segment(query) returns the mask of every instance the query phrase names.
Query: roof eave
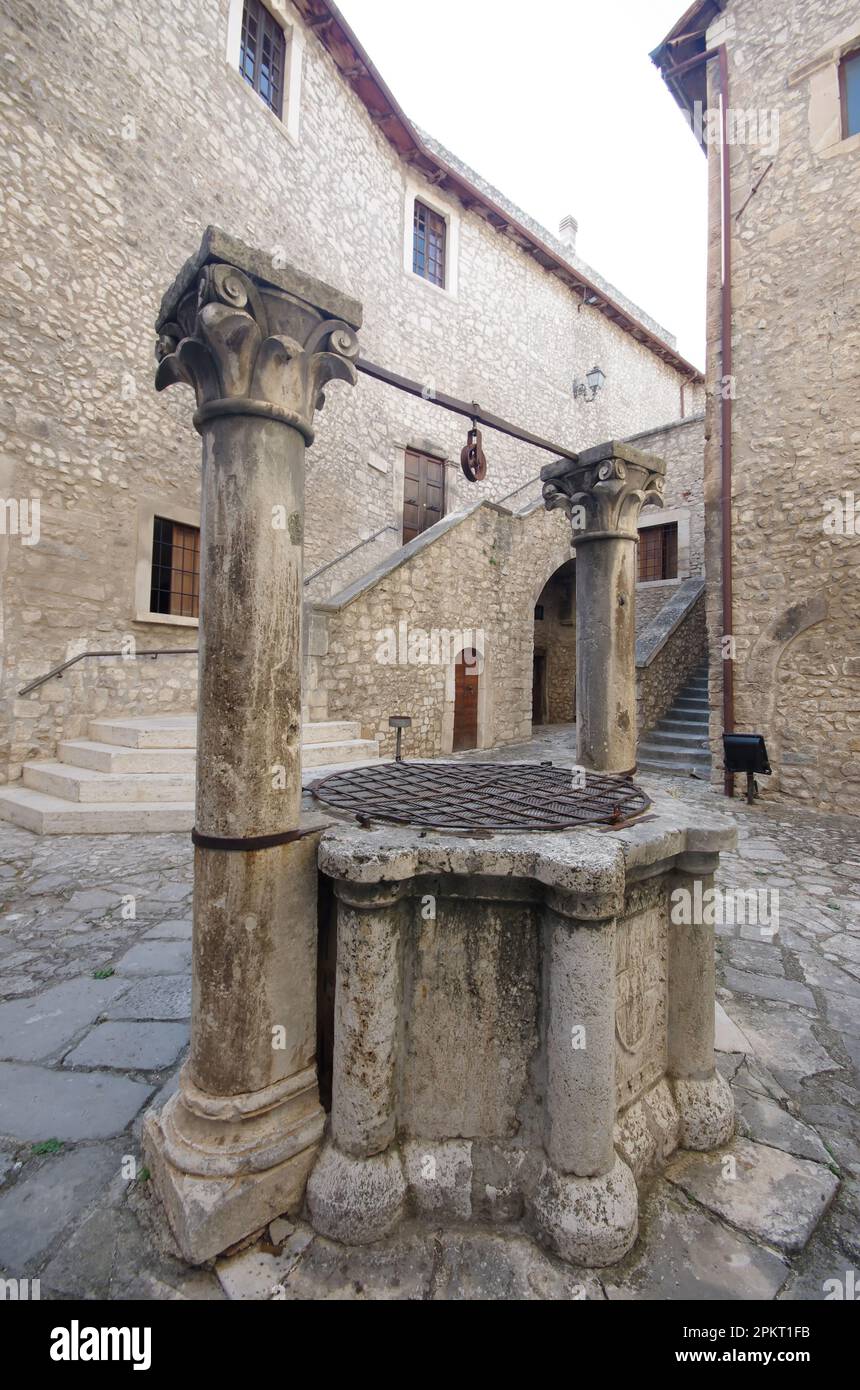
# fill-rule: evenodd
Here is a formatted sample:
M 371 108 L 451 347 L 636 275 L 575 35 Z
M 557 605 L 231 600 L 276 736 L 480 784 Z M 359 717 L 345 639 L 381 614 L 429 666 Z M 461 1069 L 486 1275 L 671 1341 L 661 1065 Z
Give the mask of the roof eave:
M 689 380 L 704 383 L 702 373 L 530 230 L 427 147 L 332 0 L 292 0 L 306 25 L 318 36 L 342 74 L 400 157 L 432 182 L 455 195 L 466 208 L 476 212 L 567 285 L 575 293 Z

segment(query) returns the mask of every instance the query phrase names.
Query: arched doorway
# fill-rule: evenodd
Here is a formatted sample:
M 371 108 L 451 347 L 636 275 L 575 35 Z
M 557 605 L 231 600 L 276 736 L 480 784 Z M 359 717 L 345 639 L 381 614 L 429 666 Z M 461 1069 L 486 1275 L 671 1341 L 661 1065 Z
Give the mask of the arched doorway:
M 534 611 L 534 644 L 532 718 L 533 726 L 571 722 L 575 721 L 576 659 L 576 600 L 575 559 L 569 559 L 550 578 L 539 595 Z
M 479 672 L 480 655 L 474 648 L 468 647 L 459 652 L 454 669 L 454 722 L 452 751 L 461 751 L 478 747 L 478 718 L 480 677 Z

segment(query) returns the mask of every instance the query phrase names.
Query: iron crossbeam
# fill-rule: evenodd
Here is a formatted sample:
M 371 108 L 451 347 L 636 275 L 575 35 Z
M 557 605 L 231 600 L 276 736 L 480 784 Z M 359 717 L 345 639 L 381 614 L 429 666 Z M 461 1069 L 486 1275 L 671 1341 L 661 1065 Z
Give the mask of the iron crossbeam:
M 542 449 L 556 456 L 578 462 L 579 454 L 532 433 L 481 408 L 477 402 L 470 403 L 434 390 L 428 394 L 426 385 L 393 372 L 360 356 L 355 362 L 357 370 L 374 379 L 414 396 L 424 398 L 428 403 L 475 421 L 487 428 L 509 436 L 536 448 Z

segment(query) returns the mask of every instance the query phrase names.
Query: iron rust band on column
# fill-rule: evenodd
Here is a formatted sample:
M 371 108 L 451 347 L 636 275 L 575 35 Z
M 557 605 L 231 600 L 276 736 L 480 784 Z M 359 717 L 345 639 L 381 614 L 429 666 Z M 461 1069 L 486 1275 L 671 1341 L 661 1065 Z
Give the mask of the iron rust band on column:
M 237 838 L 211 836 L 200 833 L 196 828 L 192 829 L 191 838 L 195 847 L 226 852 L 242 852 L 249 853 L 276 847 L 299 840 L 328 828 L 327 824 L 301 829 L 297 829 L 265 836 Z

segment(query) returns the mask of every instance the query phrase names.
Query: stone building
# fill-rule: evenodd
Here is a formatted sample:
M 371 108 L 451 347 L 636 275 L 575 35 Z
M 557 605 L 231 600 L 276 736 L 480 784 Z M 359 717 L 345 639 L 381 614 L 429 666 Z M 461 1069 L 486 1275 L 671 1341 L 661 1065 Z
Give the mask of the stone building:
M 774 776 L 761 779 L 761 790 L 831 811 L 860 813 L 860 534 L 856 502 L 860 492 L 860 12 L 855 0 L 783 0 L 777 8 L 760 0 L 702 0 L 690 7 L 653 56 L 703 147 L 710 164 L 710 242 L 705 483 L 712 750 L 719 769 L 722 729 L 764 733 Z
M 198 445 L 183 403 L 154 394 L 151 332 L 161 291 L 179 255 L 194 249 L 206 224 L 217 225 L 355 296 L 363 304 L 362 357 L 420 383 L 424 395 L 408 396 L 363 373 L 357 391 L 332 395 L 308 458 L 305 557 L 309 659 L 305 694 L 309 720 L 350 720 L 386 751 L 390 697 L 360 612 L 348 596 L 388 570 L 380 627 L 395 627 L 402 611 L 416 627 L 480 628 L 498 657 L 497 711 L 474 736 L 491 742 L 524 736 L 533 719 L 570 718 L 572 585 L 562 519 L 527 520 L 540 495 L 539 469 L 551 455 L 487 430 L 488 477 L 472 485 L 458 468 L 468 422 L 436 407 L 431 398 L 444 391 L 576 452 L 612 437 L 671 455 L 666 516 L 645 516 L 654 567 L 641 587 L 643 623 L 702 562 L 702 377 L 678 352 L 671 336 L 578 258 L 572 217 L 552 236 L 409 122 L 336 9 L 322 0 L 194 0 L 180 9 L 162 0 L 142 9 L 128 0 L 66 0 L 49 7 L 17 0 L 2 20 L 5 48 L 16 56 L 3 70 L 4 223 L 0 485 L 6 523 L 0 542 L 0 611 L 4 632 L 0 774 L 15 781 L 28 761 L 54 758 L 60 741 L 81 739 L 91 720 L 192 711 L 196 684 Z M 485 605 L 475 608 L 470 534 L 476 526 L 499 539 L 507 526 L 511 568 L 525 577 L 515 669 L 501 662 L 510 618 L 487 583 Z M 424 672 L 408 693 L 424 751 L 445 750 L 453 711 L 439 694 L 456 676 Z M 429 566 L 447 601 L 441 614 L 405 541 L 433 551 Z M 22 696 L 25 687 L 83 651 L 93 655 Z M 465 513 L 464 523 L 436 533 L 433 525 Z M 23 524 L 38 510 L 38 536 Z M 528 552 L 540 531 L 541 556 Z

